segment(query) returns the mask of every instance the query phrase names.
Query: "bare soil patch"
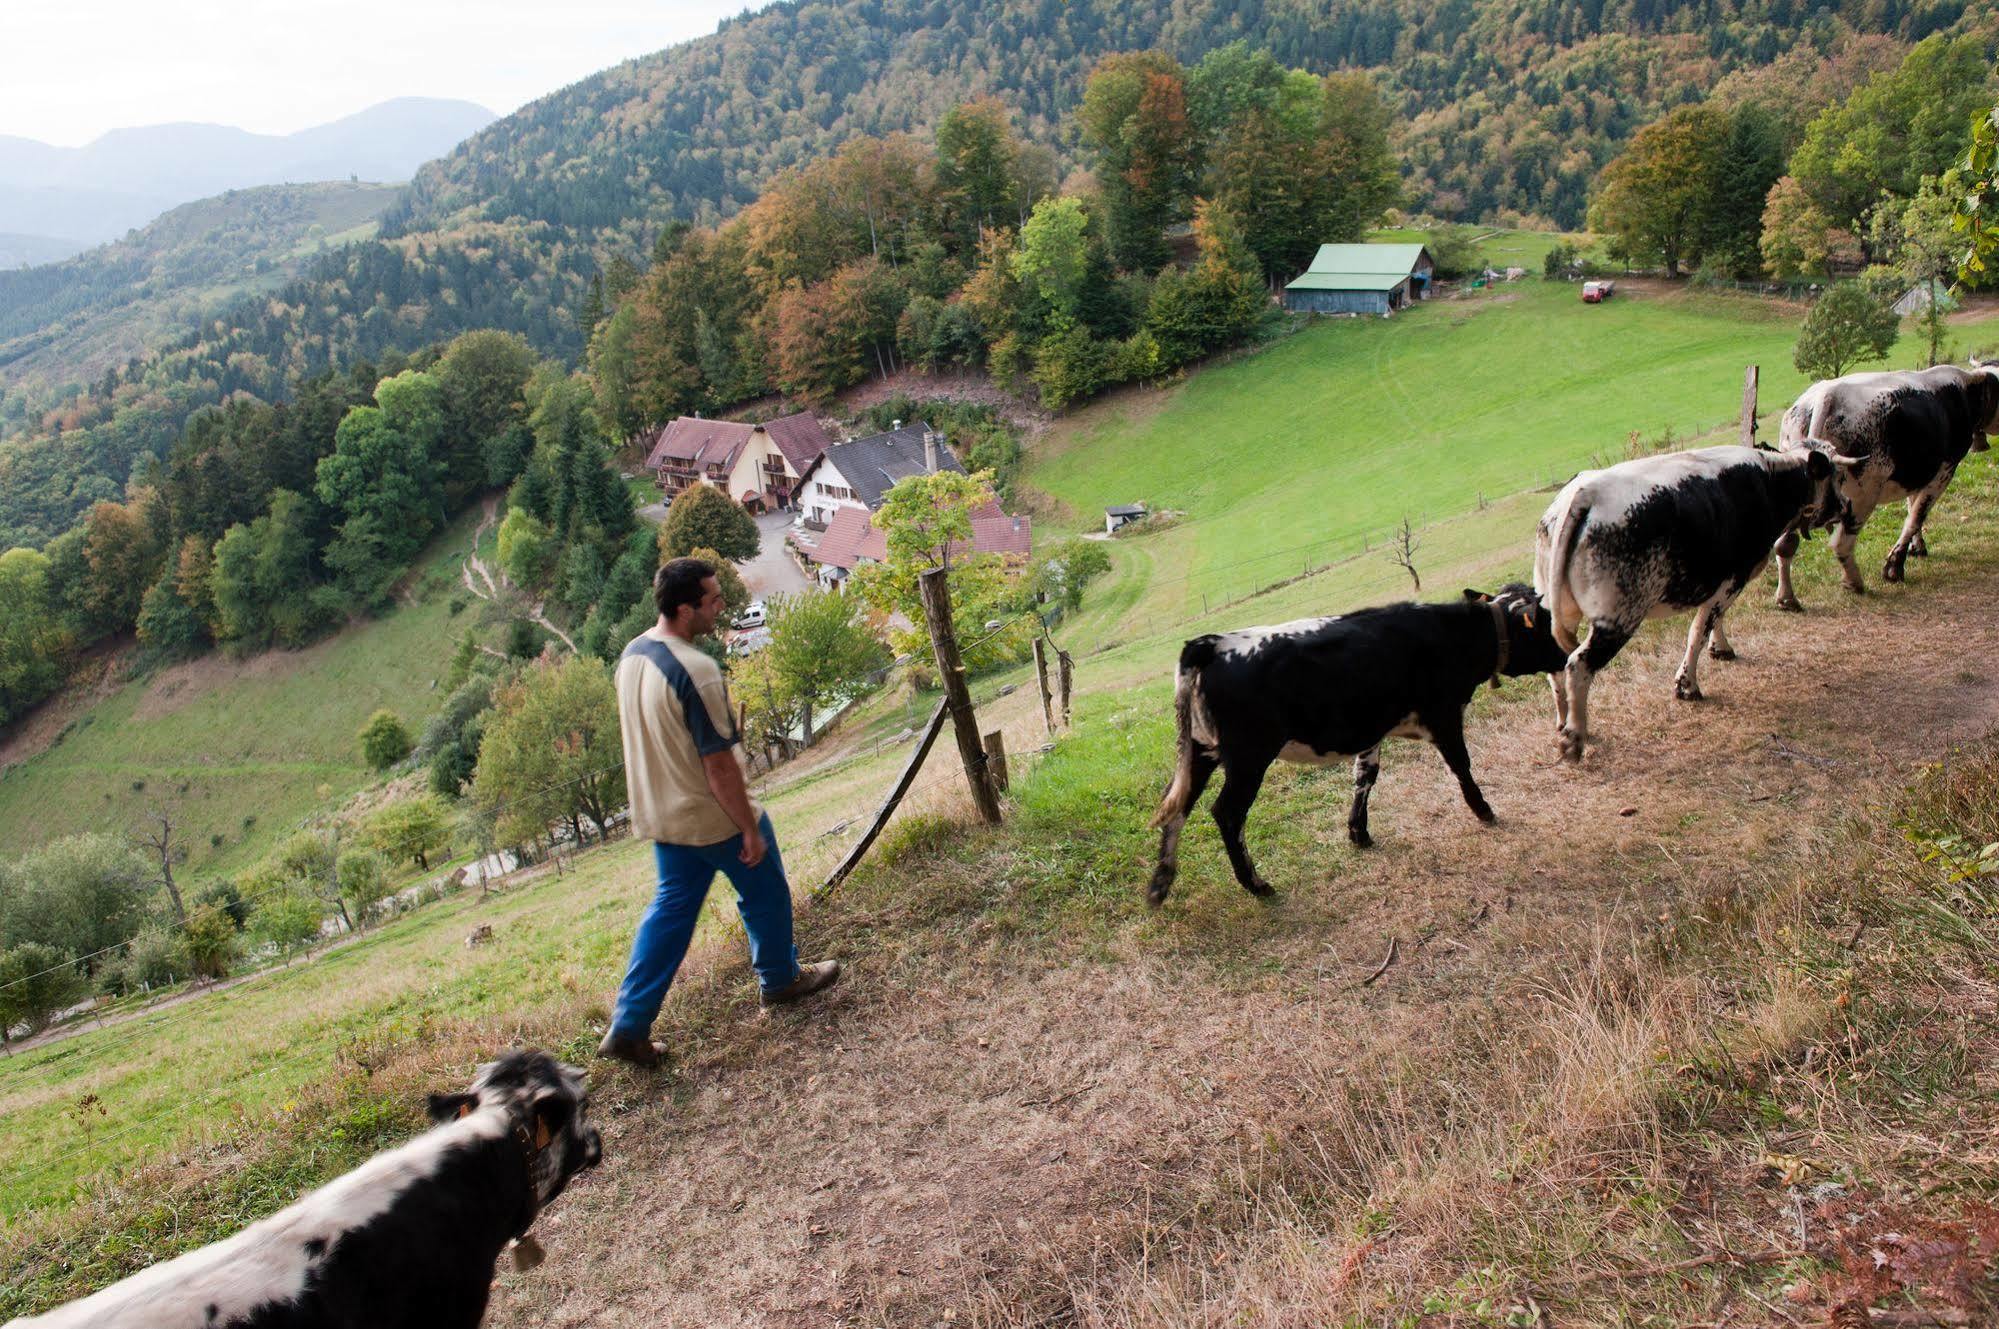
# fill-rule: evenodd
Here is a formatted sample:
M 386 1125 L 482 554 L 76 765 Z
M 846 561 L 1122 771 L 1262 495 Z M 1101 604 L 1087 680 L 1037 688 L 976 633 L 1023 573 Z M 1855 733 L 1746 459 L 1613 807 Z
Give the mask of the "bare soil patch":
M 226 652 L 215 651 L 192 660 L 164 668 L 155 675 L 135 706 L 134 717 L 142 721 L 163 718 L 221 689 L 248 680 L 277 679 L 317 667 L 338 639 L 338 634 L 299 650 L 271 649 L 243 659 L 231 658 Z
M 854 415 L 901 394 L 916 400 L 936 399 L 990 406 L 1031 438 L 1046 428 L 1053 416 L 1028 398 L 1002 390 L 984 373 L 952 373 L 926 374 L 906 369 L 883 378 L 873 378 L 841 395 L 841 408 Z
M 607 1165 L 546 1220 L 551 1261 L 533 1274 L 503 1276 L 492 1324 L 755 1325 L 1174 1322 L 1154 1300 L 1171 1265 L 1177 1306 L 1205 1303 L 1198 1269 L 1174 1260 L 1172 1236 L 1224 1225 L 1287 1141 L 1312 1139 L 1333 1171 L 1370 1147 L 1349 1097 L 1398 1095 L 1397 1070 L 1493 1021 L 1506 1002 L 1557 989 L 1592 950 L 1642 933 L 1664 911 L 1738 877 L 1745 862 L 1783 861 L 1843 814 L 1899 790 L 1916 765 L 1999 724 L 1993 569 L 1942 577 L 1934 560 L 1908 589 L 1815 606 L 1803 619 L 1749 611 L 1734 634 L 1741 661 L 1704 664 L 1705 704 L 1676 703 L 1669 693 L 1685 623 L 1658 624 L 1602 678 L 1591 717 L 1603 740 L 1579 770 L 1556 765 L 1546 688 L 1488 708 L 1471 725 L 1475 769 L 1503 822 L 1480 828 L 1432 751 L 1412 743 L 1392 747 L 1373 805 L 1379 849 L 1360 857 L 1344 847 L 1345 777 L 1293 769 L 1274 781 L 1251 821 L 1251 848 L 1274 861 L 1273 840 L 1303 840 L 1273 904 L 1255 903 L 1227 882 L 1211 826 L 1189 827 L 1181 886 L 1159 916 L 1137 904 L 1146 864 L 1132 863 L 1131 904 L 1107 940 L 1020 937 L 992 921 L 1013 888 L 1002 850 L 976 873 L 946 863 L 897 878 L 909 898 L 857 894 L 807 919 L 801 945 L 812 954 L 837 946 L 851 973 L 823 1004 L 767 1020 L 753 1013 L 739 961 L 699 967 L 675 993 L 659 1031 L 684 1051 L 662 1086 L 618 1075 L 603 1088 Z M 1399 958 L 1366 984 L 1393 937 Z
M 126 638 L 105 647 L 92 648 L 61 690 L 0 733 L 0 771 L 46 752 L 74 720 L 122 686 L 134 643 Z

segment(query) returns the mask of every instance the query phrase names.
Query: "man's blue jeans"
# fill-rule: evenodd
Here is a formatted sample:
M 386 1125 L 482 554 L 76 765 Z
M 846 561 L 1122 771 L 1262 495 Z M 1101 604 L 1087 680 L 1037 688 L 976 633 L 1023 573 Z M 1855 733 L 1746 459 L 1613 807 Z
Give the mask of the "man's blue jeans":
M 764 991 L 773 991 L 789 985 L 799 972 L 793 938 L 792 897 L 771 823 L 766 813 L 758 823 L 767 847 L 764 859 L 752 869 L 739 860 L 742 835 L 706 847 L 654 843 L 659 886 L 637 929 L 626 974 L 619 990 L 612 1028 L 616 1034 L 635 1039 L 646 1038 L 689 946 L 703 902 L 717 872 L 725 874 L 736 889 L 738 907 L 748 937 L 752 966 Z

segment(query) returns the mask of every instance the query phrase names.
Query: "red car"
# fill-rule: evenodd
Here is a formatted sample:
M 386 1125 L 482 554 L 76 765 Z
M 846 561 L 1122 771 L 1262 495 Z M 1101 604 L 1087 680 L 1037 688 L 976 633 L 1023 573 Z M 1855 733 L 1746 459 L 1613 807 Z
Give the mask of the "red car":
M 1600 303 L 1614 294 L 1614 282 L 1591 280 L 1583 283 L 1581 298 L 1585 303 Z

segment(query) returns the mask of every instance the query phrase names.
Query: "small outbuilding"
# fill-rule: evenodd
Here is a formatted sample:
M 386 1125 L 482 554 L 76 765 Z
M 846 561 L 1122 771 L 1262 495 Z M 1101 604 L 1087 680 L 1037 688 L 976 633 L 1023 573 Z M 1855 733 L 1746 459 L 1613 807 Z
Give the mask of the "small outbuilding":
M 1323 244 L 1306 271 L 1284 288 L 1283 305 L 1288 311 L 1324 314 L 1366 314 L 1386 316 L 1416 300 L 1428 298 L 1434 278 L 1434 264 L 1424 244 Z
M 1147 508 L 1142 504 L 1108 506 L 1105 510 L 1105 528 L 1106 534 L 1114 533 L 1123 526 L 1142 519 L 1147 515 Z

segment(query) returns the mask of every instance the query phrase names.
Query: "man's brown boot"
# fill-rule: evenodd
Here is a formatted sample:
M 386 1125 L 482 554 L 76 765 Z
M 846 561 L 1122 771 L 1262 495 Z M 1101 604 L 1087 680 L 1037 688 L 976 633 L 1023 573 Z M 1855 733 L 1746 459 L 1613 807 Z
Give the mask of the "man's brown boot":
M 838 980 L 841 970 L 837 959 L 801 965 L 797 975 L 785 988 L 763 991 L 760 996 L 761 1005 L 766 1008 L 793 1002 L 830 986 Z
M 660 1069 L 666 1062 L 667 1047 L 662 1043 L 608 1032 L 597 1049 L 597 1056 L 624 1062 L 643 1069 Z

